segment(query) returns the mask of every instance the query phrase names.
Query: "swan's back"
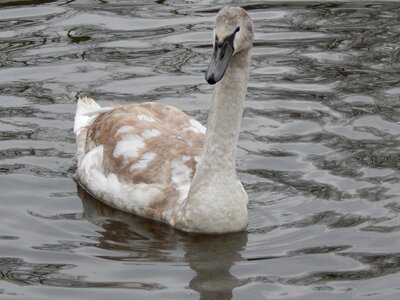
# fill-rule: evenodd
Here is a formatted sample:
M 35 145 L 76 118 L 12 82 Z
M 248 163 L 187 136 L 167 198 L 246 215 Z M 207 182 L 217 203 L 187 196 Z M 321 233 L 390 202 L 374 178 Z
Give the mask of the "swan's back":
M 105 150 L 103 164 L 107 173 L 114 173 L 123 181 L 136 183 L 140 182 L 151 183 L 169 180 L 164 164 L 174 161 L 184 161 L 186 166 L 194 170 L 195 168 L 197 156 L 199 156 L 203 146 L 204 132 L 201 125 L 179 110 L 171 106 L 160 104 L 145 103 L 137 105 L 117 106 L 112 110 L 98 116 L 88 130 L 85 151 L 88 152 L 99 145 L 103 145 Z
M 84 141 L 83 153 L 77 175 L 86 188 L 93 192 L 98 198 L 106 200 L 110 204 L 130 212 L 134 212 L 154 218 L 162 220 L 169 217 L 170 208 L 176 210 L 187 196 L 196 167 L 199 162 L 203 144 L 205 129 L 201 124 L 176 108 L 167 105 L 155 103 L 145 103 L 132 105 L 116 106 L 105 112 L 98 115 L 87 127 L 86 137 Z

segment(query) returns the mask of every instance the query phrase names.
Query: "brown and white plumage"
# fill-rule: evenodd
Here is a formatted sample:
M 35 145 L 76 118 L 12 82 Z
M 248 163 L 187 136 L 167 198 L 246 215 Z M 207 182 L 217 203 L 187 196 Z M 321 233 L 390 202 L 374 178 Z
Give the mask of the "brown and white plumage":
M 224 44 L 215 45 L 214 57 L 205 79 L 211 83 L 221 80 L 216 86 L 208 122 L 209 128 L 206 135 L 205 127 L 183 112 L 171 106 L 157 103 L 146 103 L 102 108 L 93 100 L 87 97 L 79 99 L 74 128 L 77 138 L 77 150 L 78 166 L 76 176 L 79 182 L 99 199 L 119 209 L 162 221 L 183 230 L 214 233 L 242 230 L 247 222 L 247 196 L 237 177 L 235 167 L 235 153 L 247 84 L 251 45 L 253 37 L 251 20 L 242 8 L 224 8 L 217 16 L 216 38 L 221 40 Z M 218 51 L 226 51 L 224 60 L 219 60 Z M 228 53 L 233 58 L 227 60 Z
M 92 178 L 103 185 L 89 190 L 100 199 L 108 199 L 107 203 L 118 208 L 131 211 L 130 204 L 135 206 L 133 210 L 144 216 L 161 220 L 169 219 L 168 210 L 176 211 L 175 206 L 182 203 L 187 196 L 192 178 L 200 159 L 204 139 L 205 127 L 198 122 L 181 111 L 171 106 L 157 103 L 145 103 L 120 106 L 115 106 L 96 116 L 94 120 L 89 119 L 90 125 L 85 123 L 79 124 L 79 117 L 74 131 L 78 133 L 78 149 L 82 149 L 78 156 L 82 156 L 83 165 L 88 167 L 78 168 L 78 177 L 85 186 L 92 186 L 96 184 L 89 179 Z M 91 106 L 94 114 L 100 109 L 92 98 L 80 98 L 78 104 L 86 113 L 83 118 L 90 116 Z M 135 193 L 124 195 L 124 189 L 120 184 L 132 184 L 135 189 Z M 124 203 L 117 198 L 128 198 L 132 198 Z M 102 147 L 102 154 L 100 158 L 98 151 Z M 87 172 L 93 172 L 90 176 Z

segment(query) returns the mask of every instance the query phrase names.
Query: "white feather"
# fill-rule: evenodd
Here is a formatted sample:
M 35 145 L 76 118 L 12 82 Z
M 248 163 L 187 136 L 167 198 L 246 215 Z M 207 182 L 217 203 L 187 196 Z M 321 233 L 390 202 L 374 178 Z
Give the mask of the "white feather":
M 102 166 L 103 162 L 103 146 L 98 146 L 87 153 L 78 166 L 78 175 L 81 181 L 87 189 L 91 191 L 101 199 L 104 199 L 104 195 L 107 195 L 106 199 L 111 206 L 117 207 L 123 210 L 130 212 L 138 211 L 140 213 L 157 197 L 161 195 L 161 192 L 155 184 L 149 184 L 141 183 L 137 184 L 120 182 L 115 174 L 105 174 Z
M 74 133 L 79 136 L 80 131 L 84 128 L 90 125 L 90 124 L 94 118 L 94 116 L 89 116 L 87 115 L 89 112 L 96 111 L 101 108 L 93 99 L 86 97 L 82 98 L 79 98 L 78 101 L 77 107 L 74 124 Z
M 143 137 L 136 135 L 128 134 L 130 135 L 125 135 L 117 144 L 113 152 L 113 156 L 117 158 L 118 157 L 122 156 L 128 158 L 133 157 L 137 157 L 139 154 L 140 149 L 141 149 L 146 146 L 145 145 Z
M 176 189 L 179 193 L 179 196 L 178 203 L 180 203 L 187 198 L 189 191 L 191 183 L 191 169 L 186 166 L 187 165 L 180 161 L 173 161 L 171 162 L 172 168 L 172 181 Z
M 146 168 L 149 163 L 156 157 L 156 154 L 152 152 L 148 152 L 140 156 L 140 157 L 138 161 L 131 165 L 130 169 L 142 169 Z

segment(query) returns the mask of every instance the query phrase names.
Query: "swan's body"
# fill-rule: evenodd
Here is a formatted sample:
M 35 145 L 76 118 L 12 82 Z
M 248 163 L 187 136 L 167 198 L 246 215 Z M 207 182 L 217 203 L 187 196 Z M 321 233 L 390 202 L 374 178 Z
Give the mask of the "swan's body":
M 224 8 L 218 14 L 216 19 L 214 56 L 206 75 L 206 79 L 211 85 L 221 80 L 216 86 L 209 115 L 207 132 L 200 123 L 174 107 L 155 103 L 148 103 L 102 108 L 90 98 L 79 99 L 74 128 L 77 138 L 77 150 L 78 166 L 76 177 L 83 186 L 98 198 L 106 203 L 119 209 L 162 221 L 182 230 L 209 233 L 219 233 L 243 230 L 247 223 L 247 209 L 248 197 L 237 177 L 235 166 L 235 156 L 243 107 L 243 102 L 246 93 L 253 35 L 252 23 L 246 12 L 240 8 Z

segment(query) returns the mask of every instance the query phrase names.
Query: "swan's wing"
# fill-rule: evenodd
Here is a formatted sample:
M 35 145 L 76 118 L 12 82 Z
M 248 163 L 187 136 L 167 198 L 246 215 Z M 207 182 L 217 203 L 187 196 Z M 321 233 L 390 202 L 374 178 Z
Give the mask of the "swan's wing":
M 201 124 L 176 108 L 161 104 L 145 103 L 136 105 L 118 106 L 96 117 L 88 128 L 84 150 L 85 154 L 78 166 L 78 179 L 95 195 L 106 202 L 121 209 L 160 219 L 156 214 L 161 214 L 179 205 L 187 196 L 196 167 L 199 161 L 203 144 L 205 129 Z

